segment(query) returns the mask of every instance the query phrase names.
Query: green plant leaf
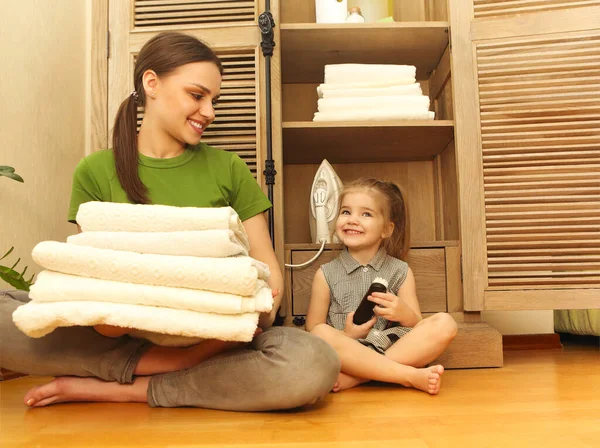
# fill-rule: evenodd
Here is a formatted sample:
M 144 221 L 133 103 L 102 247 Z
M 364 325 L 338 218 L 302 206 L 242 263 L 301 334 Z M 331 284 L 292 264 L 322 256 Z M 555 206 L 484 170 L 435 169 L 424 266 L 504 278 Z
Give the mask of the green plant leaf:
M 13 265 L 12 267 L 4 266 L 0 265 L 0 278 L 15 288 L 26 291 L 30 291 L 30 287 L 33 283 L 34 276 L 33 274 L 29 280 L 25 280 L 24 276 L 28 268 L 27 265 L 20 274 L 14 269 L 20 261 L 20 257 Z M 5 255 L 0 258 L 0 260 L 4 259 L 13 252 L 14 248 L 15 247 L 11 247 Z
M 33 277 L 29 280 L 25 280 L 21 274 L 14 270 L 5 266 L 0 266 L 0 278 L 15 288 L 21 290 L 25 291 L 29 291 L 33 281 Z
M 7 177 L 18 182 L 23 183 L 24 183 L 24 179 L 19 175 L 15 173 L 8 173 L 10 174 L 5 174 L 5 177 Z
M 15 173 L 15 169 L 13 167 L 7 166 L 0 166 L 0 176 L 4 176 L 14 180 L 22 183 L 24 182 L 23 178 L 19 175 Z
M 13 247 L 11 247 L 5 255 L 0 258 L 0 260 L 4 259 L 5 258 L 11 253 L 12 253 L 14 249 L 14 245 Z

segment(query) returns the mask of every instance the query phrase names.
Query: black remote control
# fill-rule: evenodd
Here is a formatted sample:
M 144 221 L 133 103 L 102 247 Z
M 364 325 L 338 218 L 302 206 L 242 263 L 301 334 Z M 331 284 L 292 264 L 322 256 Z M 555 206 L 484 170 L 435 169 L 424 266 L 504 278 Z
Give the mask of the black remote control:
M 379 278 L 375 278 L 358 307 L 353 317 L 353 323 L 356 325 L 361 325 L 369 321 L 374 316 L 373 309 L 377 304 L 368 300 L 369 295 L 375 292 L 379 292 L 383 293 L 387 292 L 388 283 L 385 279 Z

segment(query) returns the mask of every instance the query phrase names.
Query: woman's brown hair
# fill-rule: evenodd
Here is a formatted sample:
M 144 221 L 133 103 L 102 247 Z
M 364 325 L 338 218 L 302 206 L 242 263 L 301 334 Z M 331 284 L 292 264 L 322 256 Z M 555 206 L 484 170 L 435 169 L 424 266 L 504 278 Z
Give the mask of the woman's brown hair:
M 394 224 L 394 228 L 391 236 L 385 239 L 383 244 L 388 254 L 404 261 L 410 247 L 408 209 L 405 199 L 405 196 L 399 186 L 392 182 L 381 181 L 373 178 L 360 178 L 344 185 L 340 200 L 340 204 L 347 193 L 358 190 L 364 190 L 378 194 L 383 203 L 383 212 L 386 219 Z
M 145 204 L 149 203 L 147 187 L 141 181 L 138 170 L 137 123 L 137 106 L 145 107 L 146 97 L 143 84 L 143 75 L 148 70 L 153 70 L 158 77 L 167 75 L 184 65 L 197 62 L 211 62 L 216 64 L 222 76 L 223 70 L 221 62 L 212 49 L 195 37 L 181 33 L 173 32 L 164 32 L 152 38 L 144 45 L 139 53 L 134 70 L 134 92 L 123 101 L 116 115 L 112 140 L 117 174 L 120 182 L 131 202 Z

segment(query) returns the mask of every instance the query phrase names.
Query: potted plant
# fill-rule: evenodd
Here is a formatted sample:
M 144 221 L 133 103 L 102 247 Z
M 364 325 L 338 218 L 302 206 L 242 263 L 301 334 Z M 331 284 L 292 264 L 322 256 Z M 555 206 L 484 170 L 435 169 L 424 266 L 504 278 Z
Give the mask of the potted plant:
M 0 278 L 15 288 L 20 290 L 29 291 L 30 287 L 32 284 L 34 275 L 27 281 L 24 276 L 27 270 L 27 265 L 20 274 L 15 269 L 21 259 L 19 258 L 11 267 L 0 265 Z M 9 166 L 0 166 L 0 177 L 5 177 L 23 183 L 24 181 L 22 177 L 16 173 L 14 168 Z M 11 247 L 0 259 L 3 260 L 13 252 L 14 247 Z

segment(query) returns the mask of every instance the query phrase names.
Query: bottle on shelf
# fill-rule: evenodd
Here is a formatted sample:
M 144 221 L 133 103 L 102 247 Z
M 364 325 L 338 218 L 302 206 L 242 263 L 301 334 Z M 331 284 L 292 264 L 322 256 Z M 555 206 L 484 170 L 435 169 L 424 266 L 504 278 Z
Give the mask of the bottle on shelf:
M 348 3 L 349 7 L 356 7 L 360 8 L 362 16 L 363 16 L 366 23 L 374 23 L 392 15 L 388 0 L 349 0 Z
M 315 0 L 316 23 L 344 23 L 347 12 L 347 0 Z
M 353 7 L 349 9 L 347 18 L 346 19 L 346 23 L 365 23 L 365 19 L 363 16 L 359 7 Z

